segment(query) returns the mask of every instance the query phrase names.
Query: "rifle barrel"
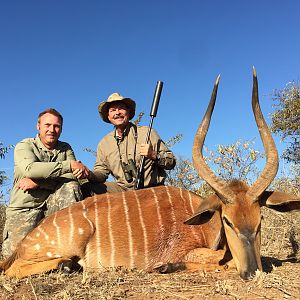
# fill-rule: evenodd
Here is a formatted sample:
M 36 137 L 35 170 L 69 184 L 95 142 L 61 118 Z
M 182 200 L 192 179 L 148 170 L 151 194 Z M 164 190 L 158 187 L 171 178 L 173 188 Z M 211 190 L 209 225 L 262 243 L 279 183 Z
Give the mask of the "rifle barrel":
M 159 103 L 162 90 L 163 86 L 163 82 L 161 81 L 157 81 L 157 83 L 155 93 L 153 99 L 150 115 L 152 117 L 156 117 L 157 112 Z
M 163 81 L 157 81 L 157 83 L 151 109 L 150 116 L 150 123 L 149 125 L 145 143 L 148 144 L 150 140 L 150 136 L 152 128 L 153 121 L 156 116 L 160 99 L 161 94 L 163 85 Z M 140 189 L 144 187 L 144 166 L 145 156 L 142 156 L 141 159 L 138 171 L 138 173 L 134 188 L 135 189 Z

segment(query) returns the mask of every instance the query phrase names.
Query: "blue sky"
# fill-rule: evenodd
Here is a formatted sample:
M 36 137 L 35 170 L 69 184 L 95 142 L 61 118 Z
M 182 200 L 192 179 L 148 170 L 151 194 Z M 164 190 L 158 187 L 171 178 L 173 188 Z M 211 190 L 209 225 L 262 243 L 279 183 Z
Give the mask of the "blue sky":
M 300 2 L 295 0 L 238 1 L 162 0 L 143 1 L 123 0 L 98 1 L 2 0 L 0 4 L 0 75 L 1 123 L 0 140 L 7 145 L 15 144 L 23 138 L 35 136 L 36 132 L 35 126 L 38 113 L 49 107 L 54 107 L 62 113 L 65 120 L 61 140 L 69 142 L 73 147 L 78 158 L 92 169 L 95 157 L 82 150 L 87 147 L 95 150 L 99 140 L 111 130 L 111 126 L 100 120 L 97 109 L 98 104 L 110 94 L 116 91 L 137 101 L 137 112 L 146 112 L 141 124 L 148 125 L 150 108 L 157 80 L 163 80 L 164 86 L 157 116 L 154 122 L 154 127 L 165 141 L 179 132 L 183 134 L 183 140 L 172 148 L 175 154 L 190 157 L 194 135 L 205 110 L 217 75 L 221 74 L 217 103 L 206 142 L 210 149 L 217 145 L 233 143 L 238 139 L 247 140 L 256 138 L 258 150 L 261 146 L 251 109 L 252 65 L 257 68 L 261 106 L 268 123 L 270 123 L 269 114 L 273 111 L 271 95 L 274 90 L 284 88 L 288 81 L 299 80 L 300 60 L 300 28 L 299 24 Z M 1 168 L 11 175 L 13 171 L 13 151 L 4 160 L 0 160 Z M 280 151 L 285 147 L 275 138 Z

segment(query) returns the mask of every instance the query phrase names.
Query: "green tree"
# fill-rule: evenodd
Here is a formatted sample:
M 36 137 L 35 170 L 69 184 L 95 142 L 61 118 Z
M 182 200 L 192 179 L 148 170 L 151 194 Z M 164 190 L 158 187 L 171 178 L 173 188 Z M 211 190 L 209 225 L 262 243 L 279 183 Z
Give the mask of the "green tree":
M 245 181 L 249 183 L 256 179 L 259 174 L 259 170 L 256 164 L 257 161 L 265 156 L 258 151 L 254 149 L 255 140 L 245 141 L 241 141 L 239 138 L 235 143 L 228 145 L 218 145 L 216 150 L 213 151 L 206 149 L 206 151 L 208 154 L 206 158 L 207 162 L 211 165 L 211 168 L 215 170 L 216 175 L 220 177 L 225 180 L 229 180 L 236 179 Z
M 168 175 L 166 180 L 166 184 L 172 186 L 183 188 L 188 190 L 195 191 L 203 184 L 203 181 L 199 176 L 197 172 L 194 168 L 191 160 L 178 156 L 175 168 L 169 171 L 168 170 Z
M 5 155 L 9 152 L 9 150 L 13 148 L 13 146 L 12 145 L 8 146 L 6 146 L 2 143 L 4 142 L 0 142 L 0 159 L 5 159 Z M 0 171 L 0 187 L 2 187 L 8 179 L 8 178 L 5 171 L 1 170 Z M 4 197 L 4 195 L 2 190 L 0 190 L 0 202 Z
M 6 154 L 10 151 L 9 150 L 13 148 L 13 146 L 12 145 L 6 146 L 3 144 L 4 143 L 0 141 L 0 159 L 4 159 Z
M 282 141 L 286 141 L 288 145 L 282 156 L 286 161 L 294 163 L 299 164 L 300 160 L 300 86 L 295 82 L 290 82 L 281 90 L 275 90 L 273 97 L 274 104 L 275 110 L 271 115 L 272 120 L 271 129 L 274 133 L 281 136 Z
M 204 156 L 206 161 L 215 173 L 218 177 L 219 176 L 225 180 L 237 179 L 246 181 L 250 183 L 257 178 L 259 171 L 256 165 L 257 161 L 265 155 L 254 149 L 254 141 L 244 141 L 238 140 L 234 143 L 229 145 L 218 145 L 215 150 L 210 150 L 206 147 L 204 147 Z M 199 176 L 197 172 L 194 168 L 191 160 L 178 157 L 176 167 L 172 170 L 168 171 L 168 176 L 165 184 L 184 188 L 195 192 L 203 196 L 210 192 L 211 190 L 208 186 Z

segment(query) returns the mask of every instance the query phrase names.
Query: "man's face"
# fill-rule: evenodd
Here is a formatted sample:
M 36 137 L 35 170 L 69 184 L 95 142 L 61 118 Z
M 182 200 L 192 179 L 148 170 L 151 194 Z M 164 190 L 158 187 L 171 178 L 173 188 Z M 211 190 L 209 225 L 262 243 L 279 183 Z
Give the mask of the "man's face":
M 125 127 L 129 122 L 129 110 L 125 104 L 121 102 L 117 102 L 110 104 L 108 111 L 108 118 L 109 120 L 114 126 L 119 127 Z
M 56 145 L 62 131 L 62 126 L 60 118 L 56 116 L 49 113 L 45 113 L 47 114 L 42 115 L 39 122 L 37 124 L 37 128 L 39 132 L 39 135 L 40 139 L 46 148 L 50 149 L 50 150 L 54 149 Z

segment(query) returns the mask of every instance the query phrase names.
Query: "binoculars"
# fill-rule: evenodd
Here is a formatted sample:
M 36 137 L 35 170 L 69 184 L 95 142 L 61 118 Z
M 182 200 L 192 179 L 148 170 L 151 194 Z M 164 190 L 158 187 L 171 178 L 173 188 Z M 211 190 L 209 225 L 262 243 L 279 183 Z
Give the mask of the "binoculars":
M 137 178 L 137 170 L 134 162 L 131 158 L 130 160 L 129 158 L 128 163 L 122 162 L 122 167 L 125 177 L 125 178 L 129 183 L 132 182 L 133 178 Z

